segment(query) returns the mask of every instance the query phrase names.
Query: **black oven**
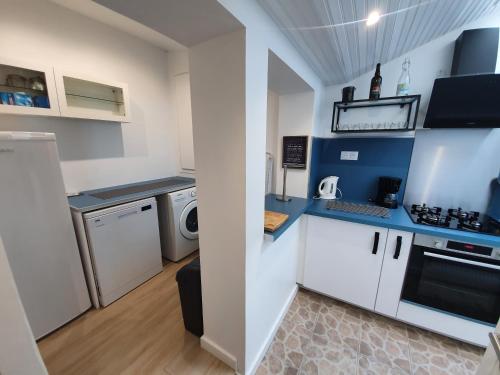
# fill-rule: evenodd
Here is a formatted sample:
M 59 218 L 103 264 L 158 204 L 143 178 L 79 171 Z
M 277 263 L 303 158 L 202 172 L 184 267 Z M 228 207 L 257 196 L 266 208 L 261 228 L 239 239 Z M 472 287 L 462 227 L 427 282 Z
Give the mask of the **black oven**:
M 496 325 L 500 315 L 500 248 L 496 248 L 454 241 L 430 236 L 417 234 L 414 239 L 402 293 L 402 300 L 422 305 L 484 323 Z

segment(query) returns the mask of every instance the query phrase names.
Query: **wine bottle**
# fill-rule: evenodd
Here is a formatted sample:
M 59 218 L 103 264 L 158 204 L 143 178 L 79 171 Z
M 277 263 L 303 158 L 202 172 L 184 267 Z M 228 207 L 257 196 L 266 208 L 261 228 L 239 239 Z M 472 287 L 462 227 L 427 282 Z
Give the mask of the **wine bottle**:
M 382 77 L 380 73 L 380 68 L 381 64 L 379 62 L 376 66 L 376 70 L 374 75 L 371 81 L 369 97 L 370 100 L 376 100 L 380 98 L 382 79 Z

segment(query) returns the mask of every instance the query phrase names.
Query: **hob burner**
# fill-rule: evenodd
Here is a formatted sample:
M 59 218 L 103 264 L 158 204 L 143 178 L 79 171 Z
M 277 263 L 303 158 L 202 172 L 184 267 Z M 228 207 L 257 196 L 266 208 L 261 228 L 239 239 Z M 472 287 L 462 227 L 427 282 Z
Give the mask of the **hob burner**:
M 427 213 L 435 215 L 440 215 L 442 211 L 442 207 L 429 207 L 425 204 L 420 205 L 414 204 L 411 207 L 411 213 L 414 214 L 427 214 Z
M 421 213 L 417 215 L 417 223 L 421 223 L 426 224 L 433 225 L 441 227 L 449 227 L 450 221 L 448 217 L 446 216 L 442 216 L 438 214 L 428 213 Z
M 460 208 L 456 208 L 458 209 L 448 209 L 448 215 L 456 218 L 463 221 L 477 221 L 480 215 L 480 213 L 476 211 L 465 211 Z
M 472 220 L 473 221 L 468 221 L 460 222 L 457 224 L 457 228 L 471 231 L 481 231 L 481 229 L 483 226 L 483 224 L 482 223 L 478 221 Z

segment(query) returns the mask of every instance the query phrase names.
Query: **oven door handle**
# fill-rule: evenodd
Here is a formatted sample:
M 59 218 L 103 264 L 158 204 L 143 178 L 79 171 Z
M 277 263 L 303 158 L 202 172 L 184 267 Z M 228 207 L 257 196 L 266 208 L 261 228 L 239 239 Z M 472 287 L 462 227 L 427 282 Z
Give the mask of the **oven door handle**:
M 459 263 L 467 264 L 496 270 L 500 270 L 500 266 L 488 264 L 470 260 L 453 257 L 444 255 L 427 252 L 423 252 L 424 256 L 425 256 L 442 259 L 451 261 Z

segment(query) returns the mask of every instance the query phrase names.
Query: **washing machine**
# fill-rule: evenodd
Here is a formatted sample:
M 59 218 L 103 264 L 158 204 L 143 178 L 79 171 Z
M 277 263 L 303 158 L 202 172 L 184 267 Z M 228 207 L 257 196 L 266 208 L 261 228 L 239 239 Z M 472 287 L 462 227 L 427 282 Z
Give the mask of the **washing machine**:
M 163 258 L 176 262 L 199 249 L 198 232 L 197 199 L 196 187 L 185 189 L 165 194 L 158 197 L 159 217 L 161 246 Z

